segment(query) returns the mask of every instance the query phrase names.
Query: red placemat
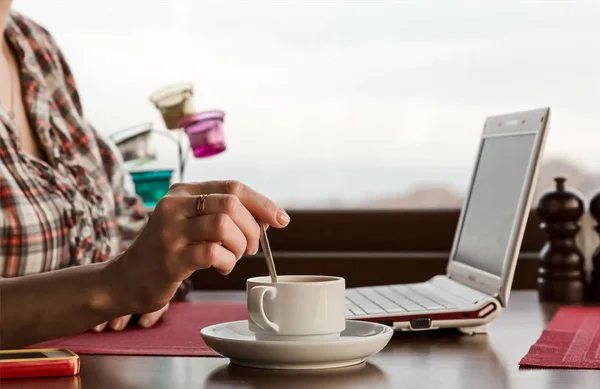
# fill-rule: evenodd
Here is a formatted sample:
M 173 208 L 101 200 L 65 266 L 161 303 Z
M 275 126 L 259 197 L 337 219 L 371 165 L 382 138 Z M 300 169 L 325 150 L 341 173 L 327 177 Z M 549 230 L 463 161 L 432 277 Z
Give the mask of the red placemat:
M 78 354 L 130 355 L 192 356 L 218 356 L 215 352 L 206 345 L 201 337 L 200 330 L 205 327 L 214 324 L 247 319 L 247 309 L 245 303 L 192 303 L 180 302 L 171 304 L 168 310 L 160 321 L 152 328 L 144 329 L 133 327 L 117 332 L 106 330 L 102 333 L 88 332 L 38 344 L 29 348 L 66 348 Z
M 561 307 L 553 318 L 536 343 L 532 346 L 527 354 L 520 362 L 520 366 L 527 367 L 568 368 L 593 369 L 600 369 L 600 307 Z

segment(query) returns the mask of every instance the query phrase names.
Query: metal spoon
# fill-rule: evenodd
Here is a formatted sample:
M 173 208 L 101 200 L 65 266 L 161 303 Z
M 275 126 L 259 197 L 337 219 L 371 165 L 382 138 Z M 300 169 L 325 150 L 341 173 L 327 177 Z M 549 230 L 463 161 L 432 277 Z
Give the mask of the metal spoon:
M 277 284 L 277 275 L 274 263 L 273 257 L 264 225 L 263 221 L 260 221 L 261 235 L 260 242 L 262 250 L 264 254 L 269 274 L 272 282 Z

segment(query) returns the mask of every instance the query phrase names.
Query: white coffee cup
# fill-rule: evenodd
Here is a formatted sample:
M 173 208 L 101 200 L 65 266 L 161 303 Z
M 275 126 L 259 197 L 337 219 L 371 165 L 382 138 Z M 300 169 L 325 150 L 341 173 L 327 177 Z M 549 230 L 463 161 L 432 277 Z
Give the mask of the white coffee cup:
M 287 340 L 316 341 L 335 340 L 345 328 L 345 280 L 339 277 L 312 275 L 299 275 L 297 276 L 278 276 L 278 283 L 272 283 L 270 277 L 255 277 L 247 280 L 247 304 L 249 315 L 249 330 L 255 334 L 257 340 Z

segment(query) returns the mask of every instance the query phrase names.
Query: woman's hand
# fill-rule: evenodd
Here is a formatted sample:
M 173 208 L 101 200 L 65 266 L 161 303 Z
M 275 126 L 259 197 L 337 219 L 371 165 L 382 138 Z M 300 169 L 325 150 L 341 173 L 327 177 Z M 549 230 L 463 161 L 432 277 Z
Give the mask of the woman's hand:
M 114 297 L 124 312 L 148 314 L 143 317 L 153 320 L 161 315 L 180 284 L 196 270 L 213 267 L 223 275 L 229 274 L 243 254 L 256 254 L 259 248 L 260 230 L 257 219 L 277 229 L 289 225 L 289 216 L 271 200 L 237 181 L 216 181 L 202 183 L 181 183 L 173 185 L 167 194 L 157 204 L 146 226 L 134 242 L 121 256 L 114 259 L 110 264 Z M 118 318 L 120 325 L 123 318 Z

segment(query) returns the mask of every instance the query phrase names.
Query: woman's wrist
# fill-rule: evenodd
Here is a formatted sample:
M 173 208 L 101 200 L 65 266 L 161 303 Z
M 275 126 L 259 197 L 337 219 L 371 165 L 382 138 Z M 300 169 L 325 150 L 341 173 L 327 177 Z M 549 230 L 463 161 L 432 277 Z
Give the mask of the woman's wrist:
M 118 317 L 130 313 L 127 301 L 126 295 L 123 290 L 123 280 L 121 280 L 123 273 L 119 270 L 120 264 L 117 257 L 110 261 L 91 266 L 97 266 L 95 273 L 96 276 L 93 283 L 93 287 L 88 289 L 89 291 L 88 300 L 91 311 L 97 312 L 101 315 L 106 315 L 110 318 Z

